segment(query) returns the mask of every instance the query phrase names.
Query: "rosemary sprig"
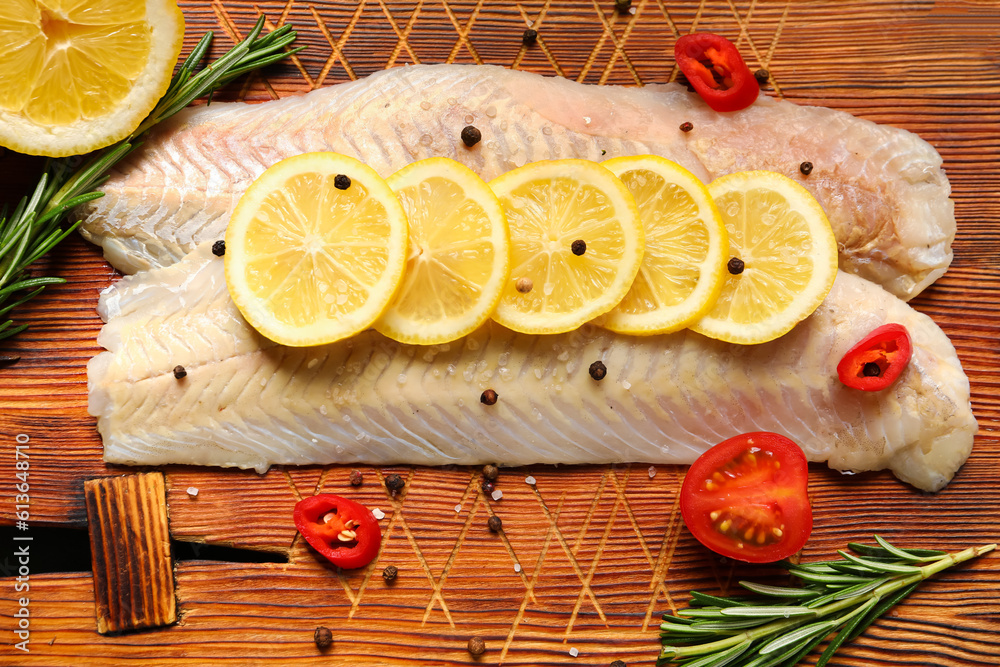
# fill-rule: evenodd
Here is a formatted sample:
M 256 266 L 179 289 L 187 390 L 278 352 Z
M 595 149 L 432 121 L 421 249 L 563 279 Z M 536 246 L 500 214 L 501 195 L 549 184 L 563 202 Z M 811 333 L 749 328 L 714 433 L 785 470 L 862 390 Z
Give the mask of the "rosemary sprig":
M 103 193 L 94 190 L 106 180 L 110 170 L 139 145 L 138 140 L 158 123 L 174 115 L 196 99 L 212 93 L 242 74 L 268 65 L 305 48 L 287 49 L 298 36 L 291 26 L 283 26 L 260 38 L 264 21 L 263 15 L 246 38 L 225 54 L 201 70 L 196 69 L 211 47 L 213 32 L 205 34 L 174 75 L 167 91 L 150 114 L 130 136 L 89 156 L 77 156 L 49 160 L 32 194 L 23 198 L 8 216 L 6 207 L 0 211 L 0 316 L 5 316 L 14 308 L 33 298 L 47 285 L 67 282 L 61 277 L 31 277 L 27 267 L 51 250 L 76 229 L 80 222 L 66 226 L 62 224 L 68 211 L 76 206 L 101 197 Z M 13 321 L 8 319 L 0 325 L 0 341 L 24 330 L 28 325 L 13 326 Z M 2 361 L 16 361 L 18 357 L 5 357 Z
M 692 592 L 692 607 L 664 617 L 661 632 L 662 649 L 657 664 L 681 667 L 793 667 L 829 636 L 836 632 L 817 662 L 815 667 L 824 667 L 842 644 L 855 638 L 889 609 L 910 594 L 924 579 L 955 565 L 994 550 L 998 545 L 991 544 L 951 553 L 929 550 L 902 550 L 875 535 L 877 545 L 848 544 L 850 551 L 839 551 L 840 560 L 787 566 L 789 573 L 804 583 L 802 587 L 781 587 L 741 581 L 741 585 L 759 597 L 727 598 Z

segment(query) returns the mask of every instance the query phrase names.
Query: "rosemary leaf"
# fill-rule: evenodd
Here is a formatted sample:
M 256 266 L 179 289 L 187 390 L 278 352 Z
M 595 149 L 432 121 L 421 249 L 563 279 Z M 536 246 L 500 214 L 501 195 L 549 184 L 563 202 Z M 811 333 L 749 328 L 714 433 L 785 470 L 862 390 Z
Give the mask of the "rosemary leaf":
M 860 543 L 848 543 L 848 548 L 859 555 L 867 557 L 890 557 L 893 555 L 883 547 L 862 544 Z M 921 560 L 934 559 L 947 556 L 947 552 L 937 550 L 917 549 L 910 549 L 905 551 L 912 556 L 920 558 Z M 879 536 L 875 536 L 877 541 Z
M 752 641 L 748 640 L 732 648 L 717 654 L 707 656 L 685 664 L 684 667 L 725 667 L 743 655 L 752 646 Z
M 806 607 L 800 606 L 759 606 L 751 607 L 733 607 L 720 610 L 720 614 L 727 616 L 765 618 L 786 618 L 815 615 L 815 611 Z
M 742 587 L 758 594 L 770 597 L 789 598 L 794 598 L 813 597 L 820 594 L 815 589 L 802 588 L 780 587 L 754 583 L 747 581 L 738 581 Z
M 748 598 L 732 597 L 734 598 L 724 598 L 706 594 L 695 591 L 691 591 L 692 603 L 704 606 L 716 606 L 720 607 L 741 606 L 746 606 L 752 604 Z
M 291 26 L 283 26 L 260 38 L 265 20 L 262 16 L 245 39 L 202 70 L 196 68 L 208 53 L 214 35 L 210 32 L 205 34 L 179 68 L 163 96 L 148 116 L 130 136 L 89 156 L 78 167 L 79 156 L 48 161 L 44 172 L 29 197 L 22 198 L 9 217 L 0 211 L 0 305 L 15 291 L 32 290 L 15 302 L 0 309 L 1 315 L 33 298 L 47 285 L 66 282 L 59 278 L 39 278 L 27 283 L 20 279 L 27 267 L 54 248 L 76 229 L 77 224 L 62 225 L 70 209 L 102 196 L 96 189 L 106 180 L 111 169 L 140 145 L 139 139 L 152 127 L 187 107 L 193 100 L 208 95 L 244 73 L 261 68 L 300 51 L 304 47 L 288 49 L 298 36 Z M 14 326 L 12 320 L 0 324 L 0 341 L 25 330 L 26 325 Z
M 868 560 L 845 551 L 838 552 L 846 559 L 859 566 L 877 572 L 881 572 L 899 574 L 912 574 L 920 572 L 920 568 L 910 565 L 905 565 Z

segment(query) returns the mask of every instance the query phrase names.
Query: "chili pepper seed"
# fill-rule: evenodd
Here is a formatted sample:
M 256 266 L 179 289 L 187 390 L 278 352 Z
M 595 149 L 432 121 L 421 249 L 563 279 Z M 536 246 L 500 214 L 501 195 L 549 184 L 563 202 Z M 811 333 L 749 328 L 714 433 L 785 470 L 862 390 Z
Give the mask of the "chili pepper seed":
M 525 46 L 531 46 L 536 44 L 538 35 L 537 31 L 533 29 L 526 29 L 522 35 L 522 44 Z
M 397 474 L 393 474 L 385 477 L 385 486 L 392 494 L 404 488 L 405 483 L 401 476 Z
M 398 573 L 398 569 L 394 566 L 391 565 L 384 568 L 382 575 L 383 579 L 388 583 L 394 581 L 397 577 Z
M 477 144 L 481 141 L 482 137 L 481 131 L 472 125 L 467 125 L 461 132 L 461 139 L 466 146 L 470 148 Z
M 328 649 L 333 643 L 333 639 L 332 632 L 327 628 L 319 625 L 314 632 L 314 640 L 317 647 L 322 650 Z
M 592 378 L 597 381 L 603 380 L 607 374 L 607 366 L 601 361 L 599 360 L 592 363 L 589 368 L 589 373 Z
M 680 131 L 687 133 L 693 130 L 693 124 L 690 122 L 683 122 L 679 127 Z
M 226 246 L 224 240 L 219 240 L 214 242 L 211 250 L 212 250 L 213 255 L 221 257 L 225 255 Z
M 732 257 L 727 264 L 727 268 L 730 274 L 734 275 L 738 275 L 742 273 L 745 268 L 745 264 L 740 258 L 736 257 Z
M 186 377 L 187 373 L 185 367 L 178 365 L 173 368 L 173 374 L 176 379 L 181 379 Z
M 495 533 L 499 533 L 502 529 L 502 520 L 497 515 L 492 515 L 489 519 L 487 524 L 490 531 Z
M 480 401 L 484 404 L 490 406 L 496 404 L 498 399 L 498 395 L 496 391 L 492 389 L 487 389 L 481 394 Z
M 586 252 L 587 246 L 585 241 L 581 239 L 577 239 L 572 242 L 571 246 L 571 250 L 574 255 L 581 256 Z
M 486 651 L 485 641 L 480 637 L 476 636 L 471 638 L 468 643 L 468 652 L 474 656 L 482 655 Z
M 348 176 L 341 174 L 337 174 L 334 180 L 335 189 L 345 190 L 349 188 L 351 184 L 351 180 Z
M 352 469 L 350 473 L 349 480 L 351 485 L 357 487 L 363 485 L 363 475 L 360 471 L 356 469 Z
M 800 172 L 804 175 L 809 175 L 813 169 L 813 165 L 810 161 L 806 161 L 801 163 L 799 168 Z

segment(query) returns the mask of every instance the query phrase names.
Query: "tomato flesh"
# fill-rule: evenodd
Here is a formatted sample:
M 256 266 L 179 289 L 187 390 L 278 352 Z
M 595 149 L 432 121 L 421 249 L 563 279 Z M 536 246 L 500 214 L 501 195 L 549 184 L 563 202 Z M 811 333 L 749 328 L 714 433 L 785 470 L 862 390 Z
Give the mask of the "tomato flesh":
M 683 518 L 694 537 L 711 550 L 733 559 L 756 563 L 773 562 L 788 557 L 802 548 L 811 533 L 812 515 L 807 491 L 808 467 L 805 455 L 795 443 L 781 435 L 757 431 L 733 437 L 709 449 L 689 469 L 681 489 L 680 507 Z

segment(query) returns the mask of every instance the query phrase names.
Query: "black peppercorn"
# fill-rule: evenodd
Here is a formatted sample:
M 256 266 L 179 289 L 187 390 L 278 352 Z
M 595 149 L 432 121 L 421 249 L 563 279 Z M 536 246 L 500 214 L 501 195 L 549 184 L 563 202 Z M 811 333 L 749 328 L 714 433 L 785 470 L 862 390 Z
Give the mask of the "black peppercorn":
M 620 13 L 628 13 L 631 7 L 631 0 L 615 0 L 615 9 Z
M 683 122 L 679 127 L 680 131 L 687 133 L 693 130 L 693 124 L 690 122 Z
M 738 275 L 742 273 L 745 267 L 745 263 L 741 259 L 737 257 L 732 257 L 727 264 L 727 268 L 731 275 Z
M 385 478 L 385 486 L 392 494 L 404 488 L 405 483 L 401 476 L 397 474 L 391 474 Z
M 333 638 L 332 633 L 327 627 L 320 626 L 315 629 L 314 636 L 314 640 L 317 647 L 322 650 L 328 649 L 333 643 Z
M 351 184 L 351 180 L 347 175 L 339 174 L 335 176 L 334 183 L 335 187 L 340 190 L 345 190 L 349 188 Z
M 219 240 L 214 242 L 211 250 L 214 255 L 220 257 L 225 255 L 226 246 L 224 240 Z
M 173 368 L 173 374 L 176 379 L 181 379 L 186 377 L 187 373 L 184 367 L 180 365 L 178 365 Z
M 607 374 L 607 370 L 606 365 L 601 361 L 599 360 L 592 363 L 589 368 L 589 373 L 592 378 L 597 381 L 603 380 Z
M 384 568 L 382 575 L 384 581 L 389 582 L 394 581 L 397 577 L 398 573 L 398 569 L 394 566 L 391 565 Z
M 879 377 L 881 374 L 881 367 L 875 362 L 868 362 L 863 365 L 862 374 L 866 377 Z
M 468 652 L 474 656 L 482 655 L 485 652 L 486 648 L 484 640 L 477 636 L 471 638 L 468 643 Z
M 473 126 L 470 125 L 463 128 L 461 132 L 461 139 L 466 146 L 470 148 L 480 142 L 482 138 L 480 130 Z
M 754 76 L 759 86 L 763 86 L 767 84 L 769 80 L 769 70 L 761 68 L 754 71 Z
M 813 169 L 813 165 L 810 161 L 805 161 L 800 164 L 799 168 L 800 172 L 804 175 L 809 175 Z
M 362 485 L 363 481 L 363 475 L 360 471 L 356 469 L 352 469 L 350 473 L 349 480 L 351 485 L 357 487 Z
M 486 495 L 491 495 L 495 489 L 495 485 L 492 481 L 488 480 L 484 480 L 481 484 L 481 488 L 482 492 Z
M 498 393 L 492 389 L 487 389 L 482 392 L 480 399 L 481 403 L 490 406 L 496 404 L 498 399 Z
M 499 471 L 498 467 L 492 464 L 488 464 L 483 467 L 482 474 L 484 478 L 489 481 L 496 481 L 499 475 Z
M 526 46 L 531 46 L 536 44 L 538 35 L 537 31 L 533 29 L 526 29 L 522 35 L 522 44 Z
M 490 530 L 495 533 L 499 533 L 502 529 L 502 520 L 497 515 L 492 515 L 489 519 L 487 525 Z
M 586 252 L 587 246 L 585 241 L 581 239 L 577 239 L 572 242 L 571 246 L 571 250 L 574 255 L 581 256 Z
M 626 663 L 624 661 L 620 660 L 616 660 L 611 663 L 610 667 L 627 667 Z

